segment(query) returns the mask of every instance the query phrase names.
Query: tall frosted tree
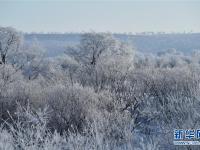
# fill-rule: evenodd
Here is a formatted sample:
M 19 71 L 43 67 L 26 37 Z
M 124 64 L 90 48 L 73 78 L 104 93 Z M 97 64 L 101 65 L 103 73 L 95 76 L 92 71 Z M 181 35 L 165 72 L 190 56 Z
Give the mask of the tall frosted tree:
M 71 56 L 76 60 L 83 66 L 83 71 L 81 71 L 87 73 L 79 78 L 83 77 L 83 81 L 87 78 L 92 80 L 93 85 L 98 86 L 103 82 L 105 83 L 108 78 L 114 78 L 121 75 L 126 74 L 133 66 L 134 51 L 128 44 L 121 42 L 108 33 L 96 33 L 94 32 L 90 33 L 86 33 L 81 36 L 81 39 L 79 44 L 73 47 L 69 47 L 65 53 Z
M 18 51 L 21 43 L 21 38 L 22 40 L 21 36 L 15 29 L 7 27 L 6 28 L 2 27 L 0 27 L 0 64 L 5 64 L 7 63 L 7 59 L 17 51 Z
M 111 50 L 115 43 L 115 39 L 109 34 L 103 33 L 97 33 L 94 32 L 90 33 L 86 33 L 81 36 L 81 39 L 79 45 L 77 45 L 74 47 L 68 47 L 66 53 L 71 55 L 72 56 L 77 60 L 82 63 L 89 65 L 96 65 L 96 64 L 103 53 L 104 53 Z

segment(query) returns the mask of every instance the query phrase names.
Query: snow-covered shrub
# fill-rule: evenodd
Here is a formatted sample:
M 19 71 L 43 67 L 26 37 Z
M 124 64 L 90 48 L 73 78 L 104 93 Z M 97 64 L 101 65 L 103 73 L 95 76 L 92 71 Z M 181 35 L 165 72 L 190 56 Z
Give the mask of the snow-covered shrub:
M 9 133 L 10 132 L 2 127 L 0 129 L 0 149 L 5 150 L 14 150 L 14 141 L 12 140 L 14 140 L 13 136 Z
M 61 132 L 66 131 L 71 128 L 75 128 L 76 130 L 80 131 L 83 129 L 86 117 L 90 119 L 93 114 L 93 109 L 95 109 L 95 106 L 97 102 L 97 96 L 91 88 L 84 87 L 84 89 L 81 85 L 77 84 L 73 84 L 75 85 L 64 86 L 62 85 L 58 85 L 47 88 L 43 91 L 44 93 L 44 98 L 45 102 L 49 105 L 52 110 L 50 122 L 50 126 L 54 127 L 56 129 Z
M 58 148 L 61 149 L 65 147 L 66 147 L 66 139 L 63 135 L 63 137 L 58 133 L 55 131 L 53 134 L 47 127 L 47 123 L 49 118 L 48 107 L 43 108 L 45 109 L 33 110 L 28 104 L 25 108 L 19 104 L 18 103 L 18 108 L 15 114 L 15 116 L 10 116 L 9 120 L 5 121 L 1 129 L 0 138 L 0 147 L 3 149 L 10 150 L 14 149 L 33 150 L 37 149 L 40 150 L 53 150 Z

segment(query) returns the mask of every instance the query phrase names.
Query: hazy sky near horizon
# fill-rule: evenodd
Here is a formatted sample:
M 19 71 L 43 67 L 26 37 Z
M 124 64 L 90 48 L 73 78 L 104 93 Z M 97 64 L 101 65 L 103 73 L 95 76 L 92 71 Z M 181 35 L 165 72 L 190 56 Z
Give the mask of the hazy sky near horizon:
M 0 26 L 11 26 L 21 31 L 28 32 L 74 32 L 91 31 L 91 30 L 99 32 L 116 32 L 120 33 L 127 32 L 145 32 L 149 31 L 158 32 L 162 31 L 167 32 L 182 32 L 187 31 L 200 32 L 200 0 L 92 0 L 29 0 L 0 0 Z

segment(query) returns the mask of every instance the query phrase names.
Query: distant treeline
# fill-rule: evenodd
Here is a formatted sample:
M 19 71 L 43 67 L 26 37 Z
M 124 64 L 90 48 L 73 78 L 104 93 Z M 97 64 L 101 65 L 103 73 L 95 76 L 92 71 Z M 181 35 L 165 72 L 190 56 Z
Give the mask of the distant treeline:
M 182 33 L 172 34 L 174 33 L 168 34 L 161 33 L 159 34 L 140 34 L 136 35 L 130 34 L 114 34 L 115 37 L 123 41 L 125 41 L 134 46 L 137 50 L 138 51 L 146 53 L 155 53 L 153 54 L 173 48 L 177 50 L 187 54 L 195 50 L 200 49 L 200 33 Z M 81 33 L 67 33 L 63 34 L 55 33 L 50 33 L 46 34 L 40 33 L 31 33 L 29 34 L 25 34 L 24 39 L 25 37 L 25 43 L 28 44 L 32 43 L 35 40 L 45 49 L 47 50 L 47 54 L 50 56 L 54 56 L 62 54 L 65 50 L 67 45 L 76 44 L 78 43 L 80 39 Z

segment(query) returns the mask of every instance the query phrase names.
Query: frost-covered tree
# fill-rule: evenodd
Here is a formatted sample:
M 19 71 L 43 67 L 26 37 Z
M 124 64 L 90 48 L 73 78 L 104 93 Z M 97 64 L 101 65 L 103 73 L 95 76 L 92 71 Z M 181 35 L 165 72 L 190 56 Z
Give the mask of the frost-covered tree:
M 109 79 L 116 78 L 120 76 L 127 75 L 127 71 L 130 71 L 133 67 L 134 50 L 127 44 L 119 41 L 120 40 L 115 39 L 111 34 L 105 33 L 97 33 L 91 32 L 93 33 L 87 33 L 82 35 L 81 39 L 80 44 L 74 47 L 71 47 L 67 49 L 66 54 L 70 55 L 71 56 L 80 63 L 82 67 L 81 69 L 82 75 L 80 76 L 80 80 L 81 80 L 83 84 L 92 84 L 96 87 L 100 87 L 104 86 L 105 82 Z
M 65 56 L 60 56 L 55 58 L 55 63 L 57 63 L 61 68 L 61 69 L 64 73 L 65 74 L 66 74 L 68 78 L 69 76 L 70 81 L 72 84 L 79 79 L 78 78 L 78 77 L 80 73 L 80 63 L 77 62 L 74 58 L 69 56 L 70 55 L 63 55 Z
M 6 60 L 10 57 L 14 56 L 15 54 L 19 49 L 21 42 L 21 36 L 15 29 L 7 27 L 8 28 L 2 27 L 0 27 L 0 58 L 1 56 L 0 64 L 6 64 L 8 60 Z
M 79 45 L 77 45 L 74 49 L 73 47 L 69 47 L 66 52 L 67 54 L 71 54 L 72 55 L 79 61 L 86 64 L 96 65 L 96 64 L 103 53 L 111 50 L 115 43 L 115 41 L 112 36 L 111 34 L 101 33 L 97 33 L 93 32 L 91 33 L 86 33 L 81 36 L 81 40 Z
M 21 62 L 18 62 L 23 64 L 23 74 L 29 78 L 27 79 L 35 79 L 38 75 L 44 68 L 43 67 L 45 63 L 44 58 L 44 48 L 42 48 L 37 40 L 36 40 L 28 47 L 24 47 L 22 51 L 20 57 L 19 55 L 19 59 L 21 59 Z

